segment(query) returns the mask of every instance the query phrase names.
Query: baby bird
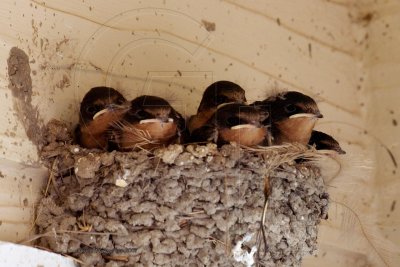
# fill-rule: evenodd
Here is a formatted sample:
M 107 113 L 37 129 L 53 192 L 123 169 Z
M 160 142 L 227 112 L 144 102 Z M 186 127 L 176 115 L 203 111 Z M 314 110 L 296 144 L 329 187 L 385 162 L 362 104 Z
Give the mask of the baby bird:
M 191 142 L 213 142 L 220 146 L 231 142 L 235 142 L 244 146 L 254 146 L 263 144 L 267 138 L 269 133 L 266 127 L 261 123 L 268 118 L 269 114 L 265 111 L 248 105 L 236 103 L 230 103 L 218 108 L 212 117 L 201 127 L 193 131 L 191 137 Z
M 232 82 L 228 81 L 217 81 L 207 87 L 203 94 L 203 96 L 197 111 L 197 114 L 193 116 L 189 119 L 188 125 L 188 129 L 190 133 L 197 129 L 201 127 L 209 120 L 216 110 L 218 106 L 227 103 L 233 102 L 242 104 L 246 102 L 245 92 L 243 88 L 236 84 Z
M 120 120 L 129 109 L 129 102 L 125 99 L 123 95 L 114 89 L 109 87 L 93 87 L 84 97 L 80 106 L 80 115 L 79 124 L 75 130 L 75 136 L 78 144 L 86 148 L 97 148 L 106 150 L 110 148 L 109 137 L 108 130 L 112 124 Z
M 316 149 L 327 153 L 332 155 L 339 154 L 346 154 L 346 153 L 340 146 L 340 145 L 337 140 L 336 140 L 331 136 L 325 133 L 318 131 L 312 131 L 311 137 L 309 143 L 310 146 L 314 146 L 315 148 Z
M 176 142 L 179 143 L 181 142 L 182 133 L 185 127 L 185 121 L 181 115 L 164 99 L 156 96 L 145 95 L 132 99 L 129 111 L 124 116 L 121 120 L 115 123 L 113 129 L 113 140 L 121 151 L 129 151 L 138 148 L 147 150 Z
M 270 119 L 264 122 L 265 126 L 271 124 L 272 142 L 275 145 L 279 145 L 285 143 L 298 143 L 307 145 L 310 139 L 312 131 L 318 119 L 323 117 L 315 101 L 310 97 L 299 92 L 292 91 L 288 91 L 268 98 L 263 101 L 258 101 L 252 104 L 253 105 L 270 112 Z

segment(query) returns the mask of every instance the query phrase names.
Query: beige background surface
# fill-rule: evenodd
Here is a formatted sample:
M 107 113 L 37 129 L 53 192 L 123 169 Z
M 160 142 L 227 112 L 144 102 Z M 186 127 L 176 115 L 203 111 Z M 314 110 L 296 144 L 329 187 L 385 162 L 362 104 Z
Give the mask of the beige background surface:
M 23 127 L 15 115 L 12 96 L 8 88 L 7 61 L 10 48 L 17 46 L 28 53 L 31 63 L 34 95 L 32 104 L 37 105 L 40 116 L 45 122 L 55 117 L 74 125 L 78 119 L 77 109 L 82 96 L 93 86 L 108 85 L 119 89 L 130 98 L 143 94 L 155 94 L 165 97 L 183 114 L 190 115 L 196 110 L 203 89 L 213 81 L 224 79 L 239 83 L 246 90 L 249 101 L 259 99 L 278 89 L 299 90 L 316 98 L 324 116 L 317 128 L 334 135 L 348 153 L 340 159 L 341 167 L 340 174 L 330 184 L 331 197 L 335 201 L 346 205 L 356 212 L 356 217 L 346 208 L 333 202 L 329 220 L 321 226 L 319 256 L 305 259 L 304 266 L 385 266 L 391 263 L 384 258 L 377 256 L 376 249 L 384 256 L 391 258 L 394 266 L 400 264 L 393 253 L 382 252 L 386 245 L 372 245 L 382 241 L 379 237 L 367 240 L 363 234 L 383 236 L 395 243 L 400 244 L 399 201 L 400 177 L 384 146 L 388 147 L 396 158 L 400 157 L 399 139 L 400 105 L 400 1 L 302 0 L 294 1 L 260 0 L 185 1 L 171 0 L 130 1 L 82 0 L 60 1 L 27 0 L 19 1 L 3 0 L 0 5 L 0 97 L 1 101 L 0 146 L 0 240 L 18 241 L 28 237 L 31 227 L 34 205 L 47 174 L 37 163 L 37 151 L 27 138 Z M 329 175 L 337 170 L 335 163 L 331 161 L 325 169 Z M 215 30 L 205 27 L 215 23 Z

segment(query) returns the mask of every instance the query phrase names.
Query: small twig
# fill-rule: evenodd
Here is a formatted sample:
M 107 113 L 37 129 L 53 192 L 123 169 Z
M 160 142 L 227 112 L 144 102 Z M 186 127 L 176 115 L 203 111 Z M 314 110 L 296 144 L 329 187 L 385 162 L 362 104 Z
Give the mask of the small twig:
M 266 215 L 268 208 L 268 203 L 270 192 L 270 185 L 269 181 L 270 181 L 268 174 L 264 179 L 264 192 L 265 196 L 264 205 L 262 216 L 260 221 L 260 225 L 264 246 L 263 256 L 261 256 L 260 251 L 261 246 L 260 241 L 260 240 L 257 241 L 258 245 L 257 254 L 257 258 L 258 262 L 257 265 L 260 266 L 259 260 L 260 262 L 261 257 L 264 257 L 266 253 L 268 248 L 266 232 L 265 231 L 265 223 Z
M 104 236 L 105 235 L 125 236 L 128 234 L 115 233 L 107 232 L 86 232 L 70 230 L 53 230 L 55 229 L 52 230 L 42 234 L 36 235 L 28 239 L 22 241 L 16 242 L 19 244 L 25 244 L 33 241 L 45 236 L 47 236 L 54 233 L 55 235 L 58 234 L 66 233 L 75 234 L 94 235 Z
M 70 230 L 57 230 L 56 233 L 65 233 L 78 234 L 95 235 L 110 235 L 123 236 L 127 236 L 127 234 L 118 233 L 104 232 L 86 232 Z
M 154 170 L 153 175 L 154 177 L 158 169 L 159 165 L 161 161 L 161 157 L 158 157 L 158 159 L 157 164 L 155 169 Z
M 48 192 L 51 182 L 53 182 L 53 186 L 57 193 L 58 195 L 59 193 L 58 189 L 55 185 L 55 181 L 54 177 L 55 169 L 56 164 L 58 164 L 58 158 L 56 158 L 53 162 L 50 172 L 49 177 L 44 194 L 44 197 L 47 197 Z
M 267 214 L 268 204 L 268 198 L 266 198 L 265 201 L 264 208 L 261 221 L 261 228 L 263 236 L 264 242 L 264 253 L 266 252 L 268 248 L 267 245 L 267 239 L 264 226 L 265 226 L 266 212 Z
M 184 216 L 190 216 L 200 214 L 205 214 L 205 211 L 204 210 L 200 210 L 198 211 L 194 211 L 190 213 L 185 214 Z
M 179 219 L 184 221 L 188 221 L 193 219 L 197 219 L 199 220 L 204 219 L 208 219 L 211 217 L 208 215 L 200 217 L 190 216 L 183 216 L 181 217 L 180 215 Z
M 187 220 L 183 220 L 178 223 L 180 228 L 182 228 L 186 227 L 189 223 L 189 221 Z
M 219 243 L 225 246 L 226 246 L 228 245 L 224 242 L 218 239 L 211 236 L 210 237 L 209 235 L 208 240 L 214 243 Z
M 137 148 L 146 151 L 147 153 L 151 153 L 152 152 L 148 150 L 143 147 L 143 146 L 151 144 L 157 144 L 157 140 L 152 140 L 152 136 L 151 135 L 147 130 L 143 130 L 136 128 L 127 122 L 123 121 L 119 121 L 115 123 L 114 122 L 114 126 L 129 133 L 128 138 L 128 140 L 132 142 L 133 144 L 132 146 L 126 147 L 124 148 L 129 149 L 133 149 L 133 150 Z
M 26 244 L 38 239 L 42 237 L 47 236 L 53 233 L 51 232 L 53 231 L 49 231 L 42 234 L 36 235 L 35 235 L 32 237 L 28 239 L 17 242 L 17 244 Z
M 230 237 L 229 239 L 230 235 L 229 234 L 230 229 L 229 227 L 225 233 L 225 242 L 226 246 L 225 247 L 225 251 L 226 255 L 229 255 L 230 253 L 230 247 L 231 249 L 230 243 L 231 245 L 230 241 Z
M 102 255 L 103 257 L 104 258 L 108 260 L 122 261 L 127 262 L 129 261 L 129 257 L 126 255 Z

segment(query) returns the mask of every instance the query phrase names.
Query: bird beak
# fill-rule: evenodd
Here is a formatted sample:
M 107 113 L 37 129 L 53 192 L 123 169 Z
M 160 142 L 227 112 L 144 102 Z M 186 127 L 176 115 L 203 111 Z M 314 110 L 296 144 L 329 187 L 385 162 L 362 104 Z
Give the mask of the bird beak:
M 152 119 L 148 119 L 142 120 L 138 123 L 140 124 L 153 123 L 169 123 L 174 121 L 174 119 L 172 118 L 154 118 Z
M 148 119 L 140 120 L 139 123 L 140 124 L 154 123 L 158 123 L 162 121 L 161 120 L 156 118 L 152 119 Z
M 101 115 L 110 111 L 108 108 L 104 108 L 106 109 L 103 109 L 99 111 L 93 116 L 93 120 L 94 120 L 100 116 Z
M 101 115 L 105 113 L 117 111 L 126 111 L 130 109 L 131 105 L 129 101 L 127 101 L 124 103 L 119 105 L 117 104 L 113 104 L 113 103 L 106 106 L 107 107 L 99 111 L 93 116 L 93 120 L 100 116 Z
M 319 149 L 321 150 L 316 150 L 320 153 L 327 154 L 325 155 L 330 155 L 334 156 L 338 154 L 341 155 L 346 154 L 346 152 L 344 150 L 340 149 L 339 150 L 333 149 L 334 150 L 328 149 Z
M 242 129 L 244 128 L 249 129 L 258 128 L 253 124 L 239 124 L 241 125 L 232 126 L 230 129 L 233 130 Z
M 289 116 L 290 119 L 299 118 L 312 118 L 316 117 L 316 115 L 311 113 L 299 113 L 297 114 L 296 114 Z
M 159 118 L 157 119 L 163 123 L 167 123 L 174 122 L 174 119 L 173 118 L 165 117 L 161 117 L 163 118 Z
M 237 102 L 226 102 L 228 103 L 223 103 L 217 106 L 217 110 L 227 105 L 233 104 Z
M 323 115 L 322 114 L 318 112 L 317 114 L 309 113 L 300 113 L 289 116 L 290 119 L 295 118 L 323 118 Z

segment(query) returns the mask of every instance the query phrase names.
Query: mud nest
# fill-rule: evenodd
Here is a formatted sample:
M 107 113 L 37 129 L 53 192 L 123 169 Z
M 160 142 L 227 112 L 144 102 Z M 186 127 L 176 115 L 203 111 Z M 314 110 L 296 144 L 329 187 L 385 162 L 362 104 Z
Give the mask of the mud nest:
M 328 195 L 318 168 L 312 162 L 295 163 L 294 159 L 299 157 L 305 148 L 287 147 L 268 148 L 264 151 L 244 149 L 230 144 L 217 149 L 215 145 L 174 145 L 149 153 L 145 151 L 108 153 L 97 150 L 88 150 L 73 144 L 67 127 L 62 122 L 52 121 L 47 126 L 47 143 L 42 152 L 42 161 L 50 170 L 49 182 L 45 194 L 38 207 L 36 222 L 39 234 L 36 244 L 58 253 L 69 255 L 90 266 L 250 266 L 257 263 L 263 266 L 300 266 L 302 257 L 316 252 L 318 225 L 320 220 L 327 217 Z M 264 223 L 265 236 L 261 230 L 262 220 L 265 203 L 264 185 L 266 176 L 269 178 L 270 192 Z

